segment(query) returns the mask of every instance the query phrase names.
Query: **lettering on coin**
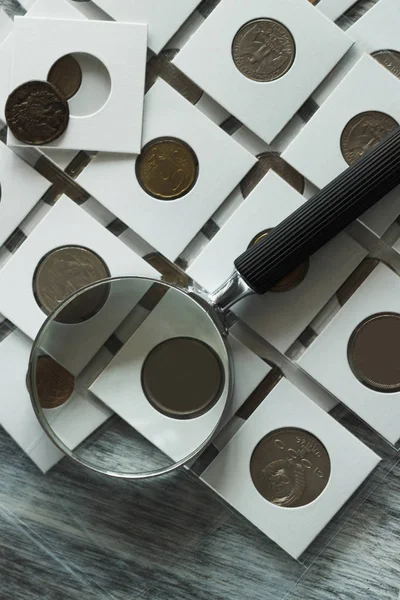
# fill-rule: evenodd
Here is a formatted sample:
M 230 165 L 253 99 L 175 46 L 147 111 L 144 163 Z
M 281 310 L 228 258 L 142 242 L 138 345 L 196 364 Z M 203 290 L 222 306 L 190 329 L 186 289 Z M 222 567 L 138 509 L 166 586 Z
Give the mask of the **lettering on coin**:
M 78 91 L 82 83 L 82 70 L 77 60 L 71 55 L 66 55 L 57 60 L 51 68 L 48 75 L 48 82 L 54 85 L 67 100 L 71 99 Z
M 400 52 L 393 50 L 380 50 L 372 53 L 371 56 L 376 60 L 388 70 L 397 77 L 400 78 Z
M 31 145 L 43 145 L 58 139 L 66 130 L 69 120 L 69 111 L 68 102 L 55 86 L 50 83 L 42 81 L 30 81 L 16 88 L 8 97 L 5 108 L 5 115 L 7 124 L 15 137 L 23 143 Z
M 376 111 L 367 111 L 357 115 L 350 120 L 343 131 L 340 142 L 342 154 L 348 165 L 353 165 L 362 157 L 374 148 L 394 130 L 398 127 L 398 123 L 391 117 L 384 113 Z
M 44 313 L 48 315 L 56 309 L 64 300 L 84 287 L 110 277 L 110 273 L 105 263 L 97 254 L 85 248 L 76 246 L 66 246 L 54 250 L 44 257 L 37 267 L 34 277 L 33 286 L 36 300 Z M 104 285 L 89 291 L 76 299 L 64 308 L 55 320 L 65 323 L 79 323 L 91 317 L 101 309 L 107 300 L 109 291 L 108 286 Z
M 75 381 L 74 377 L 68 371 L 52 358 L 48 356 L 41 356 L 37 359 L 35 376 L 36 380 L 36 386 L 37 396 L 43 409 L 52 409 L 60 407 L 68 401 L 74 391 Z M 29 384 L 27 386 L 29 391 Z
M 180 198 L 187 194 L 195 185 L 198 175 L 198 160 L 193 150 L 184 142 L 175 138 L 159 138 L 152 141 L 144 147 L 136 162 L 136 174 L 141 187 L 150 195 L 161 200 L 172 200 Z
M 295 42 L 291 33 L 284 25 L 277 21 L 263 18 L 251 21 L 243 26 L 234 37 L 232 48 L 232 54 L 235 65 L 244 76 L 250 79 L 261 82 L 270 82 L 281 77 L 287 73 L 293 65 L 295 57 Z
M 330 476 L 330 461 L 328 453 L 322 443 L 313 435 L 303 430 L 294 428 L 284 428 L 275 431 L 264 437 L 256 447 L 251 458 L 250 469 L 253 482 L 259 493 L 268 501 L 278 506 L 289 508 L 305 506 L 316 499 L 326 487 Z
M 307 275 L 309 268 L 310 264 L 309 260 L 307 260 L 286 276 L 280 281 L 272 287 L 269 291 L 274 292 L 280 293 L 289 291 L 295 288 L 304 280 Z M 263 231 L 256 235 L 250 243 L 249 248 L 259 242 L 267 235 L 273 230 L 271 228 Z
M 305 183 L 303 176 L 290 165 L 283 160 L 276 152 L 266 152 L 258 155 L 258 161 L 243 179 L 240 185 L 243 197 L 247 198 L 250 194 L 271 169 L 301 194 L 303 195 Z

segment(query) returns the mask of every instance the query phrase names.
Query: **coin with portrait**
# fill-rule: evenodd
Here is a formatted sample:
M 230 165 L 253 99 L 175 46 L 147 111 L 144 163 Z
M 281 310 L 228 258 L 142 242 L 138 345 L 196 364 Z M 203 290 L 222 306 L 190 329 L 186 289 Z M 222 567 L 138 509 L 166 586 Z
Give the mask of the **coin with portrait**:
M 377 111 L 367 111 L 354 116 L 347 124 L 342 133 L 340 143 L 341 151 L 344 159 L 350 166 L 354 164 L 367 153 L 374 148 L 394 130 L 398 127 L 398 123 L 390 116 L 384 113 Z
M 390 50 L 386 50 L 381 50 L 370 53 L 372 57 L 393 74 L 400 79 L 400 51 Z
M 23 143 L 31 145 L 43 145 L 55 141 L 65 132 L 69 122 L 69 107 L 67 101 L 59 90 L 50 83 L 43 81 L 29 81 L 16 88 L 8 97 L 5 108 L 5 116 L 7 124 L 14 136 Z
M 232 46 L 232 52 L 233 60 L 238 70 L 249 79 L 260 82 L 271 82 L 285 75 L 293 65 L 296 51 L 294 38 L 289 30 L 281 23 L 272 19 L 262 18 L 253 20 L 242 26 L 235 36 Z
M 253 483 L 260 494 L 268 501 L 280 507 L 292 508 L 304 506 L 316 500 L 323 491 L 328 483 L 331 470 L 329 454 L 323 444 L 314 435 L 301 429 L 288 427 L 273 431 L 264 437 L 255 448 L 250 461 L 250 472 Z

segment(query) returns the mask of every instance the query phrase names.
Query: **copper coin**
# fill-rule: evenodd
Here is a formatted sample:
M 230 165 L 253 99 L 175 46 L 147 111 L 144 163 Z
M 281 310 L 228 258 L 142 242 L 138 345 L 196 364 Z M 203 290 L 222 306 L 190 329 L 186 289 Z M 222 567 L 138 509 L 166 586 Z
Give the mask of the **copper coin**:
M 253 452 L 250 464 L 251 477 L 258 492 L 268 501 L 280 507 L 292 508 L 304 506 L 314 501 L 324 490 L 329 480 L 331 469 L 330 459 L 327 450 L 315 436 L 303 430 L 295 428 L 283 428 L 274 431 L 262 439 Z
M 78 91 L 82 83 L 82 70 L 77 60 L 71 55 L 66 55 L 57 60 L 51 68 L 48 75 L 48 81 L 56 87 L 67 100 L 71 99 Z
M 400 52 L 393 50 L 380 50 L 372 53 L 370 55 L 388 70 L 397 77 L 400 78 Z
M 195 185 L 198 175 L 198 160 L 193 150 L 184 142 L 175 138 L 158 138 L 147 144 L 143 149 L 136 162 L 136 175 L 141 186 L 149 195 L 162 200 L 174 200 L 186 195 Z
M 49 356 L 41 356 L 37 359 L 35 376 L 36 380 L 36 391 L 42 408 L 47 409 L 53 409 L 61 406 L 68 401 L 74 391 L 75 381 L 74 377 L 63 367 Z
M 42 81 L 30 81 L 16 88 L 8 97 L 5 108 L 5 115 L 8 126 L 16 138 L 23 143 L 33 145 L 43 145 L 58 139 L 65 131 L 69 122 L 69 109 L 68 102 L 55 86 L 50 83 Z
M 101 258 L 92 251 L 82 247 L 74 246 L 65 246 L 52 251 L 42 259 L 35 271 L 33 285 L 35 298 L 43 312 L 48 315 L 56 309 L 66 298 L 88 285 L 110 277 L 110 273 L 107 266 Z M 57 317 L 57 322 L 70 323 L 78 323 L 86 320 L 98 312 L 103 306 L 107 300 L 109 291 L 108 286 L 104 285 L 94 289 L 80 296 L 64 308 Z
M 286 162 L 276 152 L 266 152 L 258 155 L 258 161 L 243 179 L 240 185 L 243 197 L 246 198 L 255 188 L 271 169 L 302 195 L 304 193 L 305 181 L 302 175 Z
M 375 147 L 391 133 L 391 132 L 398 127 L 398 123 L 391 117 L 384 113 L 376 111 L 367 111 L 357 115 L 350 120 L 343 131 L 340 142 L 342 154 L 348 165 L 353 165 L 363 156 Z
M 367 387 L 376 391 L 392 393 L 400 391 L 400 314 L 394 313 L 380 313 L 371 316 L 364 320 L 355 330 L 350 338 L 348 346 L 348 358 L 349 364 L 356 378 Z
M 310 262 L 307 260 L 286 276 L 280 281 L 272 287 L 269 291 L 278 293 L 290 291 L 296 287 L 304 280 L 307 275 L 309 268 Z M 248 246 L 250 247 L 256 244 L 272 231 L 272 229 L 267 229 L 255 236 Z
M 219 399 L 223 390 L 225 381 L 224 369 L 218 355 L 210 346 L 199 340 L 188 337 L 176 337 L 165 341 L 154 348 L 145 359 L 142 370 L 142 385 L 144 393 L 151 404 L 160 412 L 172 418 L 185 419 L 195 418 L 205 413 L 213 407 Z
M 268 82 L 278 79 L 287 73 L 293 64 L 295 57 L 295 41 L 289 30 L 280 22 L 270 19 L 263 18 L 254 20 L 242 26 L 234 38 L 232 48 L 232 54 L 235 65 L 244 76 L 250 79 L 261 82 Z

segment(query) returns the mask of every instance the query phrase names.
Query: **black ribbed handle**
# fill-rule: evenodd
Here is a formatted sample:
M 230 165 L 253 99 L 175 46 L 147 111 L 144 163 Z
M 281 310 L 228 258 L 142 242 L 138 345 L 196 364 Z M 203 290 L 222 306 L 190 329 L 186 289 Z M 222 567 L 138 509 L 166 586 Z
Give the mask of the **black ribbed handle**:
M 282 278 L 292 271 L 384 196 L 400 184 L 400 127 L 386 138 L 383 142 L 346 170 L 277 226 L 266 236 L 235 260 L 236 269 L 254 292 L 262 294 L 279 282 Z

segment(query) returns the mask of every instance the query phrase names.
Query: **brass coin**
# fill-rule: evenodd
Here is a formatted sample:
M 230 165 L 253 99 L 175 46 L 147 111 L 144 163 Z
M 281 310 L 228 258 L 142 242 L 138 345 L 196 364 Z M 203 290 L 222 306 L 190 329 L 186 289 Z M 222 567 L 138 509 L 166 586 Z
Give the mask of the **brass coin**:
M 109 277 L 110 273 L 105 263 L 97 254 L 85 248 L 76 246 L 65 246 L 54 250 L 43 258 L 35 271 L 33 283 L 35 298 L 43 312 L 48 315 L 54 310 L 68 297 L 84 287 Z M 63 309 L 57 317 L 56 321 L 70 324 L 84 321 L 95 315 L 104 305 L 108 297 L 109 291 L 108 286 L 100 286 L 80 296 Z
M 353 165 L 363 156 L 375 147 L 395 129 L 398 127 L 398 123 L 391 117 L 384 113 L 376 111 L 367 111 L 357 115 L 350 120 L 343 131 L 340 142 L 342 154 L 348 165 Z
M 68 401 L 74 391 L 75 381 L 74 377 L 68 371 L 52 358 L 48 356 L 40 356 L 37 360 L 35 373 L 37 394 L 43 409 L 52 409 L 60 407 Z
M 270 82 L 279 78 L 286 74 L 292 66 L 295 58 L 295 41 L 289 30 L 280 22 L 270 19 L 263 18 L 253 20 L 241 27 L 233 40 L 232 51 L 233 60 L 239 71 L 247 78 L 260 82 Z
M 5 115 L 7 124 L 15 137 L 23 143 L 31 145 L 43 145 L 58 139 L 66 130 L 69 120 L 69 110 L 68 103 L 58 89 L 48 82 L 40 81 L 30 81 L 16 88 L 8 97 L 5 108 Z
M 67 100 L 71 99 L 79 90 L 82 83 L 82 70 L 77 60 L 71 55 L 66 55 L 57 60 L 51 68 L 48 75 L 48 81 L 56 87 Z
M 324 490 L 329 480 L 331 469 L 330 459 L 326 449 L 320 441 L 313 435 L 303 430 L 295 428 L 283 428 L 274 431 L 263 438 L 254 450 L 250 464 L 250 470 L 253 483 L 260 494 L 268 501 L 278 506 L 287 508 L 302 507 L 314 501 Z
M 243 179 L 240 185 L 243 197 L 247 198 L 249 195 L 271 169 L 283 179 L 297 191 L 303 195 L 305 185 L 305 181 L 302 175 L 286 162 L 276 152 L 266 152 L 258 155 L 258 161 Z
M 153 349 L 145 359 L 142 370 L 142 388 L 149 402 L 161 413 L 172 418 L 183 419 L 192 419 L 204 414 L 214 406 L 219 399 L 224 387 L 225 379 L 223 366 L 217 354 L 210 346 L 199 340 L 187 337 L 177 337 L 164 341 Z
M 348 359 L 351 370 L 357 379 L 367 387 L 380 392 L 394 393 L 400 391 L 400 314 L 394 313 L 379 313 L 369 317 L 359 324 L 351 336 L 348 345 Z
M 372 53 L 370 55 L 388 70 L 397 77 L 400 78 L 400 52 L 393 50 L 380 50 Z
M 290 291 L 296 287 L 304 280 L 307 275 L 309 268 L 310 262 L 307 260 L 286 276 L 268 291 L 280 293 Z M 267 229 L 255 236 L 248 246 L 250 247 L 256 244 L 272 231 L 272 229 Z
M 162 200 L 172 200 L 180 198 L 187 194 L 195 185 L 198 175 L 198 160 L 192 149 L 184 142 L 175 138 L 158 138 L 147 144 L 143 149 L 136 162 L 136 175 L 141 186 L 149 195 Z

